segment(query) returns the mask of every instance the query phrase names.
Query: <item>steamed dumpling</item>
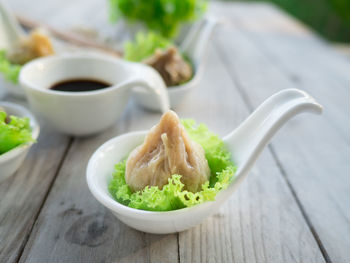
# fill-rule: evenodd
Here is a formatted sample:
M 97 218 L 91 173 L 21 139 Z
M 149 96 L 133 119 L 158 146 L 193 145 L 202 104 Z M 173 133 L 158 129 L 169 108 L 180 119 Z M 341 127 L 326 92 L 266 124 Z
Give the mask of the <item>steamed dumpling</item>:
M 50 55 L 54 54 L 54 49 L 50 39 L 42 29 L 36 29 L 31 31 L 28 37 L 24 37 L 20 42 L 15 45 L 9 50 L 6 52 L 7 58 L 13 63 L 22 65 L 36 58 Z
M 183 83 L 188 81 L 192 78 L 193 74 L 193 70 L 191 65 L 186 61 L 178 50 L 178 49 L 172 46 L 165 50 L 156 50 L 154 54 L 143 61 L 143 63 L 147 64 L 154 68 L 159 72 L 167 86 L 175 86 Z
M 203 148 L 198 144 L 190 139 L 175 112 L 169 111 L 162 116 L 158 125 L 154 126 L 146 137 L 144 143 L 132 151 L 127 160 L 125 178 L 127 183 L 132 191 L 142 190 L 147 186 L 158 186 L 160 189 L 168 183 L 168 179 L 174 174 L 178 174 L 182 175 L 181 181 L 185 184 L 185 189 L 192 192 L 200 191 L 202 184 L 209 180 L 210 175 L 210 171 Z

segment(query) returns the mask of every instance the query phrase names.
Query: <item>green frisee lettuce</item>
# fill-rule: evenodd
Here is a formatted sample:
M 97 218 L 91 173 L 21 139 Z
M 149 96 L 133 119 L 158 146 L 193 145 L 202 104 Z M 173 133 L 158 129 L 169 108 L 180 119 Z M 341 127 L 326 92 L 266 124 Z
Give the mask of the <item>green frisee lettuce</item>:
M 17 84 L 18 83 L 18 79 L 19 73 L 21 69 L 21 65 L 13 64 L 8 60 L 6 56 L 6 52 L 4 50 L 0 50 L 0 74 L 1 72 L 6 80 L 15 84 Z
M 183 120 L 182 122 L 191 139 L 197 142 L 204 148 L 206 157 L 211 171 L 211 179 L 202 185 L 202 190 L 196 193 L 193 193 L 183 189 L 184 185 L 181 181 L 181 175 L 174 174 L 168 180 L 168 184 L 164 186 L 162 190 L 155 186 L 147 187 L 141 191 L 133 193 L 126 183 L 125 178 L 126 160 L 122 161 L 116 164 L 113 176 L 108 186 L 109 191 L 117 201 L 127 206 L 138 209 L 154 211 L 169 211 L 189 207 L 209 201 L 213 201 L 220 190 L 227 188 L 229 184 L 233 181 L 236 167 L 229 157 L 231 157 L 222 140 L 208 129 L 204 124 L 197 125 L 193 120 Z
M 122 18 L 129 22 L 138 22 L 144 24 L 149 29 L 157 32 L 166 37 L 174 37 L 179 31 L 180 26 L 184 23 L 192 22 L 201 17 L 206 10 L 208 0 L 131 0 L 109 0 L 110 8 L 110 17 L 112 21 L 116 21 L 121 18 Z
M 146 58 L 154 54 L 157 49 L 165 49 L 173 44 L 170 41 L 158 34 L 154 32 L 150 32 L 146 33 L 140 31 L 136 35 L 134 41 L 129 41 L 125 43 L 124 48 L 124 58 L 129 61 L 140 62 Z
M 14 116 L 10 116 L 10 122 L 6 124 L 6 119 L 7 115 L 4 111 L 0 111 L 0 155 L 11 150 L 16 147 L 20 145 L 35 141 L 32 137 L 29 118 L 22 118 Z

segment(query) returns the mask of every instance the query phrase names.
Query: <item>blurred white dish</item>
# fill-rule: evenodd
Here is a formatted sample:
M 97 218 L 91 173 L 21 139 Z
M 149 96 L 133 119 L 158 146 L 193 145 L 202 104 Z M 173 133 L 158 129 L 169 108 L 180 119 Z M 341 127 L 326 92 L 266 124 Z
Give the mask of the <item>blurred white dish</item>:
M 200 223 L 207 217 L 216 212 L 220 207 L 230 196 L 247 175 L 260 154 L 277 130 L 288 120 L 297 114 L 304 112 L 311 112 L 320 114 L 323 108 L 311 97 L 302 91 L 291 89 L 289 90 L 284 90 L 272 96 L 268 99 L 244 122 L 235 130 L 223 139 L 237 167 L 237 171 L 235 175 L 235 179 L 228 188 L 218 193 L 215 201 L 209 201 L 202 204 L 187 208 L 166 212 L 156 212 L 134 209 L 123 205 L 117 202 L 108 191 L 108 184 L 112 177 L 115 164 L 127 157 L 130 152 L 136 147 L 142 143 L 148 131 L 136 132 L 128 133 L 109 140 L 96 150 L 90 159 L 87 168 L 87 181 L 89 189 L 98 201 L 111 210 L 114 215 L 120 220 L 131 227 L 146 232 L 158 234 L 172 233 L 182 231 L 192 227 Z
M 1 155 L 0 156 L 0 181 L 4 180 L 16 172 L 23 162 L 27 154 L 33 143 L 28 143 L 19 146 Z M 38 138 L 40 129 L 38 124 L 36 120 L 32 114 L 28 110 L 23 107 L 13 103 L 5 102 L 0 102 L 0 106 L 4 109 L 9 116 L 12 115 L 20 117 L 27 117 L 30 119 L 30 123 L 32 131 L 32 136 L 35 141 Z
M 169 96 L 170 104 L 171 108 L 175 108 L 185 97 L 192 90 L 197 86 L 202 76 L 204 67 L 206 62 L 208 42 L 217 24 L 216 20 L 212 18 L 205 18 L 193 25 L 180 45 L 180 51 L 189 58 L 194 68 L 194 75 L 191 80 L 181 85 L 169 87 L 167 89 Z M 151 110 L 159 110 L 159 107 L 150 93 L 145 90 L 135 89 L 134 92 L 134 96 L 137 102 L 145 108 Z
M 19 80 L 25 91 L 31 107 L 56 129 L 64 133 L 74 135 L 90 135 L 101 131 L 113 125 L 123 112 L 126 105 L 131 94 L 132 89 L 138 87 L 146 89 L 155 97 L 155 102 L 163 112 L 169 109 L 168 97 L 165 85 L 159 74 L 152 68 L 142 64 L 129 62 L 112 57 L 100 54 L 83 53 L 81 54 L 67 54 L 50 56 L 34 60 L 24 65 L 20 73 Z M 99 80 L 111 84 L 111 87 L 92 91 L 71 92 L 51 90 L 50 87 L 58 82 L 75 79 L 86 79 Z

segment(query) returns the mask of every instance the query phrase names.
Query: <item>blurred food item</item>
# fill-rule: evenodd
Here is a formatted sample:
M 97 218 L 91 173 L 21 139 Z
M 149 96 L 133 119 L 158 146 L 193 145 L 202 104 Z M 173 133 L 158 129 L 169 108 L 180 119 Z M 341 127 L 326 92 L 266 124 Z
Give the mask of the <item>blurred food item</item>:
M 201 17 L 206 11 L 208 0 L 154 0 L 150 1 L 142 0 L 109 0 L 110 8 L 110 17 L 112 21 L 116 21 L 122 18 L 131 23 L 136 22 L 143 24 L 149 29 L 157 32 L 166 37 L 176 37 L 179 31 L 181 25 L 194 21 Z
M 7 57 L 6 52 L 5 50 L 0 50 L 0 73 L 3 75 L 4 79 L 14 84 L 16 84 L 18 83 L 18 79 L 19 73 L 21 69 L 21 65 L 11 63 Z
M 171 41 L 156 33 L 152 31 L 146 32 L 140 31 L 136 33 L 136 35 L 132 41 L 127 41 L 124 45 L 124 58 L 129 61 L 140 62 L 145 59 L 153 55 L 157 49 L 165 49 L 174 44 Z
M 23 144 L 32 142 L 36 141 L 32 137 L 32 133 L 30 125 L 30 120 L 26 117 L 8 116 L 6 112 L 0 109 L 0 155 L 7 152 L 16 147 Z
M 18 44 L 11 49 L 7 51 L 6 55 L 9 61 L 14 64 L 18 64 L 22 65 L 28 62 L 33 59 L 54 54 L 54 50 L 50 39 L 45 32 L 41 29 L 36 29 L 30 32 L 28 37 L 23 38 Z
M 136 34 L 134 41 L 125 42 L 124 51 L 124 58 L 131 61 L 144 63 L 149 65 L 156 69 L 159 72 L 167 86 L 175 86 L 188 81 L 192 78 L 193 74 L 192 66 L 184 57 L 172 42 L 159 34 L 151 31 L 146 33 L 141 31 Z
M 167 86 L 175 86 L 181 84 L 190 80 L 193 74 L 192 66 L 185 60 L 176 47 L 172 46 L 164 50 L 157 49 L 153 55 L 143 60 L 143 64 L 144 63 L 153 67 L 159 72 Z
M 5 124 L 8 124 L 10 121 L 10 119 L 8 115 L 7 114 L 5 120 Z M 4 108 L 0 107 L 0 112 L 4 112 L 6 114 L 6 112 Z

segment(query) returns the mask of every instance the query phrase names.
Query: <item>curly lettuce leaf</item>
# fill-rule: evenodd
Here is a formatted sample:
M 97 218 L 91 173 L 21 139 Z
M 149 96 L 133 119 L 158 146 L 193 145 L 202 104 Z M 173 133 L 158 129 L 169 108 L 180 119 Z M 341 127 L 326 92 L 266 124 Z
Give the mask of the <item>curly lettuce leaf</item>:
M 230 153 L 228 151 L 225 147 L 224 142 L 215 134 L 209 131 L 206 125 L 202 124 L 196 125 L 194 120 L 187 119 L 182 121 L 182 123 L 184 126 L 191 139 L 195 141 L 201 145 L 205 151 L 206 158 L 210 169 L 212 174 L 215 174 L 224 170 L 224 169 L 232 164 Z M 212 187 L 215 182 L 216 177 L 210 177 L 210 184 Z
M 11 150 L 16 147 L 25 143 L 33 142 L 34 140 L 32 137 L 29 118 L 22 118 L 14 116 L 10 116 L 10 122 L 6 123 L 7 114 L 3 111 L 0 111 L 0 155 Z
M 166 37 L 174 37 L 178 32 L 181 24 L 194 21 L 201 17 L 206 10 L 208 0 L 132 0 L 134 1 L 126 0 L 109 0 L 109 4 L 110 18 L 112 21 L 116 21 L 121 18 L 125 19 L 129 22 L 139 22 L 147 26 L 151 30 L 155 31 Z
M 13 64 L 8 60 L 6 56 L 6 52 L 3 50 L 1 50 L 0 53 L 0 74 L 1 72 L 6 80 L 15 84 L 19 83 L 18 82 L 18 79 L 19 73 L 21 69 L 21 65 Z
M 184 185 L 181 181 L 181 175 L 174 174 L 168 180 L 168 184 L 165 185 L 162 190 L 155 186 L 147 187 L 141 191 L 133 193 L 126 183 L 125 178 L 126 160 L 122 161 L 116 164 L 112 179 L 108 186 L 109 191 L 117 201 L 127 206 L 138 209 L 153 211 L 169 211 L 189 207 L 209 201 L 213 201 L 219 191 L 227 188 L 234 178 L 236 167 L 230 159 L 230 154 L 226 148 L 223 141 L 216 135 L 208 130 L 204 124 L 197 125 L 193 120 L 183 120 L 182 122 L 191 139 L 202 145 L 205 151 L 206 156 L 211 172 L 210 180 L 202 185 L 202 190 L 196 193 L 193 193 L 183 189 Z
M 135 40 L 126 42 L 124 46 L 124 58 L 130 61 L 139 62 L 155 53 L 156 49 L 165 49 L 172 45 L 171 41 L 154 32 L 150 32 L 146 33 L 142 32 L 138 32 L 135 37 Z

